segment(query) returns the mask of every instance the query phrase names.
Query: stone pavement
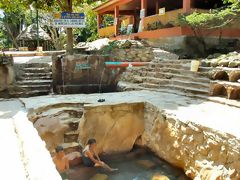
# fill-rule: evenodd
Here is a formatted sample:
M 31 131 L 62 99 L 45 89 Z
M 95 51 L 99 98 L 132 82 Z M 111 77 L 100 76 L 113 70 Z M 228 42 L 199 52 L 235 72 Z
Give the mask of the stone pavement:
M 13 57 L 17 57 L 32 56 L 50 56 L 54 54 L 63 54 L 67 51 L 63 50 L 61 51 L 44 51 L 40 52 L 36 51 L 5 51 L 4 53 L 7 55 L 12 55 Z M 1 55 L 1 51 L 0 53 Z
M 52 64 L 52 57 L 50 56 L 27 56 L 25 57 L 14 57 L 14 63 L 17 64 L 32 63 L 45 63 Z
M 67 95 L 55 95 L 36 97 L 21 99 L 27 109 L 36 109 L 45 106 L 62 103 L 89 103 L 99 105 L 99 104 L 106 105 L 118 104 L 123 103 L 146 102 L 152 104 L 168 114 L 170 114 L 185 123 L 188 122 L 192 122 L 224 133 L 228 133 L 240 138 L 240 123 L 239 119 L 240 115 L 240 111 L 239 108 L 229 106 L 205 100 L 196 99 L 189 97 L 173 94 L 165 92 L 158 92 L 148 91 L 142 90 L 144 91 L 137 91 L 123 92 L 100 94 L 93 94 L 85 95 L 87 94 Z M 98 99 L 104 99 L 107 100 L 103 103 L 98 103 Z
M 27 114 L 22 104 L 17 100 L 11 100 L 7 101 L 0 101 L 0 134 L 1 150 L 0 148 L 1 160 L 0 166 L 1 172 L 1 179 L 19 180 L 32 179 L 41 180 L 46 179 L 59 180 L 61 179 L 56 170 L 52 161 L 49 153 L 45 147 L 45 143 L 40 139 L 36 130 L 33 126 L 31 122 L 27 118 Z

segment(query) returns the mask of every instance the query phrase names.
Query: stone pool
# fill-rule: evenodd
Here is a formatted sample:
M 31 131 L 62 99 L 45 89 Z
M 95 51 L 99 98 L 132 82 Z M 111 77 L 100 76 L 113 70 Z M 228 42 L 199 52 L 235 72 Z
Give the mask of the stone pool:
M 123 154 L 113 155 L 105 157 L 103 155 L 102 160 L 109 164 L 111 166 L 120 170 L 112 173 L 107 172 L 102 169 L 98 168 L 87 168 L 82 166 L 76 167 L 70 170 L 69 175 L 69 180 L 90 180 L 88 179 L 97 180 L 103 180 L 107 179 L 112 180 L 188 180 L 189 178 L 185 176 L 184 172 L 177 168 L 172 166 L 165 161 L 160 159 L 148 150 L 140 148 L 134 148 L 134 150 L 129 153 Z

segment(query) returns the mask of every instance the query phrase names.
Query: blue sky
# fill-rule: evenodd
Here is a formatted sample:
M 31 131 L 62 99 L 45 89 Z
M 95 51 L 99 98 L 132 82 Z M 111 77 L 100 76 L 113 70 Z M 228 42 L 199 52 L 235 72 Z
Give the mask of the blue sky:
M 3 16 L 3 12 L 0 8 L 0 17 Z

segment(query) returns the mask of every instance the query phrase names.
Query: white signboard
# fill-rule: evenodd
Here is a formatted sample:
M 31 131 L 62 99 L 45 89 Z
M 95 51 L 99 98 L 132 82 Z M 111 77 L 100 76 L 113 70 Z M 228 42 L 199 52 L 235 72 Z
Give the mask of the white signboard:
M 118 21 L 118 18 L 114 18 L 114 25 L 117 25 Z
M 127 34 L 132 34 L 133 32 L 133 24 L 129 24 L 127 27 Z
M 77 28 L 84 28 L 85 26 L 85 20 L 81 19 L 54 19 L 54 21 L 53 22 L 55 27 L 62 27 Z
M 145 17 L 145 9 L 142 9 L 140 12 L 140 17 L 141 19 Z
M 54 18 L 53 23 L 54 27 L 58 27 L 73 28 L 84 28 L 86 26 L 85 23 L 85 15 L 82 13 L 73 13 L 64 12 L 60 13 L 56 13 L 54 16 Z
M 159 11 L 159 15 L 165 15 L 165 8 L 160 8 Z

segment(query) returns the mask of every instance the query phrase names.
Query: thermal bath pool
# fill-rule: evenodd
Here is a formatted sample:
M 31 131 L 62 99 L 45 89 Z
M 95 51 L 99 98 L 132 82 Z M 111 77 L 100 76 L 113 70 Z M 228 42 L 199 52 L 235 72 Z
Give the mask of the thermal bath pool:
M 96 179 L 101 180 L 107 178 L 110 180 L 169 180 L 188 180 L 183 171 L 177 168 L 172 166 L 163 160 L 160 159 L 151 152 L 147 150 L 143 149 L 136 148 L 129 153 L 116 155 L 107 156 L 102 158 L 106 163 L 115 168 L 119 169 L 117 172 L 109 173 L 101 169 L 93 168 L 87 168 L 82 166 L 76 167 L 70 170 L 69 180 L 83 180 Z

